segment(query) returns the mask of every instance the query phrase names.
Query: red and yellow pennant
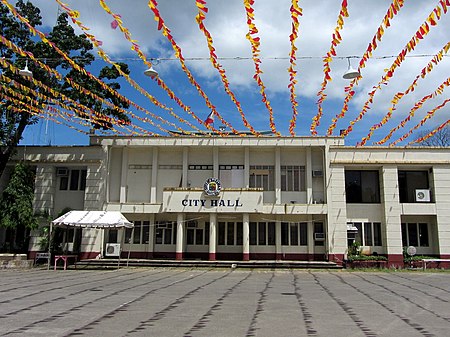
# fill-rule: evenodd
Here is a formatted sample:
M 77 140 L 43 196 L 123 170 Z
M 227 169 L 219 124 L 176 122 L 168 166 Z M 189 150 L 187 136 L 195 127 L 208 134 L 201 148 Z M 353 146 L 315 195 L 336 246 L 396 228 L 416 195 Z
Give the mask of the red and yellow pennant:
M 340 34 L 340 30 L 342 30 L 344 25 L 344 18 L 349 16 L 347 8 L 347 0 L 343 0 L 337 21 L 337 25 L 332 36 L 332 40 L 330 49 L 327 53 L 323 60 L 323 66 L 324 78 L 319 91 L 317 94 L 318 98 L 317 103 L 318 108 L 318 112 L 315 117 L 313 117 L 310 129 L 311 133 L 313 136 L 317 135 L 316 127 L 320 125 L 320 120 L 323 114 L 322 104 L 325 100 L 327 95 L 326 96 L 325 92 L 328 82 L 332 80 L 330 73 L 331 72 L 330 65 L 332 61 L 334 56 L 336 56 L 336 48 L 342 40 L 342 38 Z
M 226 71 L 218 61 L 213 44 L 213 39 L 210 33 L 204 24 L 206 17 L 205 13 L 207 13 L 208 9 L 206 6 L 206 1 L 202 0 L 196 0 L 196 5 L 198 9 L 198 13 L 196 17 L 196 20 L 200 30 L 205 36 L 210 55 L 210 60 L 213 66 L 218 72 L 221 78 L 225 91 L 236 106 L 240 114 L 243 121 L 244 126 L 249 129 L 252 134 L 256 136 L 260 135 L 250 124 L 247 120 L 241 106 L 241 104 L 236 98 L 234 93 L 230 88 L 228 79 L 226 75 Z
M 382 78 L 369 94 L 369 98 L 365 103 L 362 110 L 359 114 L 354 120 L 350 121 L 350 125 L 343 131 L 342 136 L 347 136 L 353 129 L 353 125 L 355 124 L 363 118 L 365 114 L 370 108 L 370 106 L 373 102 L 374 96 L 377 91 L 380 90 L 382 85 L 387 85 L 389 81 L 394 75 L 395 70 L 398 68 L 405 59 L 407 54 L 415 49 L 415 48 L 425 36 L 429 33 L 431 22 L 436 23 L 436 21 L 440 19 L 440 14 L 436 20 L 430 18 L 433 17 L 434 19 L 434 13 L 440 12 L 440 6 L 443 6 L 444 13 L 448 12 L 447 11 L 445 1 L 441 1 L 433 10 L 429 15 L 425 21 L 419 28 L 414 36 L 410 40 L 398 55 L 395 60 L 390 67 L 382 77 Z
M 377 47 L 377 41 L 381 42 L 382 37 L 386 29 L 390 28 L 390 20 L 394 18 L 398 13 L 403 6 L 405 0 L 393 0 L 386 13 L 381 23 L 361 59 L 358 68 L 358 72 L 365 67 L 366 62 L 371 58 L 373 53 Z M 358 84 L 359 77 L 354 79 L 353 79 L 349 85 L 345 87 L 346 96 L 344 100 L 343 106 L 340 113 L 333 118 L 331 123 L 327 131 L 327 135 L 330 136 L 332 135 L 337 123 L 339 119 L 344 117 L 349 108 L 349 103 L 355 94 L 354 86 Z
M 211 102 L 206 94 L 195 79 L 190 71 L 186 66 L 184 57 L 183 57 L 181 49 L 176 42 L 173 37 L 170 30 L 166 25 L 157 7 L 158 5 L 156 0 L 149 0 L 148 5 L 154 14 L 154 19 L 158 24 L 158 30 L 162 30 L 162 33 L 167 39 L 170 42 L 175 53 L 175 57 L 179 60 L 183 71 L 184 71 L 188 78 L 190 82 L 197 90 L 200 95 L 205 101 L 206 105 L 210 108 L 214 115 L 215 115 L 220 119 L 222 123 L 230 128 L 233 133 L 242 136 L 246 135 L 238 132 L 231 124 L 226 121 L 216 109 L 216 108 Z M 211 124 L 202 122 L 207 128 L 212 130 L 218 133 L 222 136 L 227 136 L 227 134 L 221 131 L 214 128 Z
M 375 124 L 371 127 L 369 132 L 366 137 L 362 138 L 361 142 L 356 145 L 360 146 L 364 146 L 371 137 L 375 131 L 387 123 L 391 118 L 393 113 L 396 109 L 396 106 L 401 99 L 405 96 L 414 91 L 420 78 L 425 78 L 427 74 L 433 70 L 434 66 L 438 64 L 443 58 L 450 48 L 450 42 L 448 42 L 429 62 L 421 71 L 407 89 L 406 91 L 402 92 L 397 92 L 391 101 L 392 105 L 388 110 L 388 112 L 379 123 Z M 384 142 L 377 142 L 382 145 L 387 139 L 385 139 Z
M 297 70 L 295 69 L 296 65 L 296 56 L 297 48 L 295 44 L 298 37 L 299 23 L 298 17 L 302 15 L 302 10 L 298 4 L 298 0 L 292 0 L 292 3 L 290 9 L 292 24 L 292 30 L 289 39 L 290 39 L 291 49 L 289 55 L 289 59 L 290 65 L 288 69 L 289 77 L 289 81 L 288 88 L 290 92 L 290 100 L 293 112 L 292 117 L 290 121 L 289 130 L 291 136 L 295 136 L 295 130 L 298 112 L 297 108 L 298 102 L 296 98 L 295 87 L 297 83 Z
M 390 146 L 394 146 L 407 138 L 412 134 L 414 130 L 416 130 L 424 125 L 429 119 L 433 117 L 436 112 L 446 106 L 447 103 L 450 102 L 450 99 L 445 99 L 444 102 L 433 109 L 427 112 L 427 113 L 421 121 L 412 128 L 405 134 L 397 140 L 391 143 Z
M 416 139 L 407 144 L 410 145 L 411 145 L 415 143 L 420 143 L 433 136 L 438 132 L 446 127 L 450 124 L 450 119 L 440 125 L 435 129 L 431 131 L 431 132 L 424 136 Z
M 131 49 L 136 52 L 139 57 L 149 68 L 152 67 L 152 63 L 148 61 L 146 56 L 142 51 L 139 45 L 137 40 L 132 39 L 131 33 L 129 31 L 124 25 L 120 15 L 112 12 L 104 0 L 100 0 L 100 4 L 103 9 L 114 18 L 114 26 L 119 28 L 123 33 L 125 37 L 132 45 Z M 202 124 L 202 119 L 199 118 L 195 113 L 191 111 L 190 107 L 186 106 L 169 88 L 160 77 L 154 79 L 161 88 L 167 92 L 168 96 L 176 102 L 183 110 L 189 114 L 201 124 Z M 171 110 L 168 112 L 179 121 L 184 124 L 201 133 L 205 134 L 204 132 L 193 125 L 179 116 Z M 178 130 L 186 134 L 193 135 L 197 135 L 175 125 L 174 125 Z
M 430 99 L 434 98 L 437 96 L 442 94 L 444 89 L 450 85 L 450 77 L 449 77 L 438 86 L 434 92 L 423 97 L 422 99 L 415 103 L 414 107 L 409 112 L 407 117 L 402 120 L 398 125 L 390 130 L 390 131 L 383 139 L 375 144 L 379 145 L 383 144 L 392 137 L 393 133 L 406 125 L 406 123 L 410 121 L 412 117 L 414 117 L 416 111 L 422 107 L 424 103 Z
M 271 130 L 278 137 L 282 135 L 276 130 L 276 128 L 274 121 L 273 110 L 265 92 L 265 86 L 261 78 L 260 74 L 263 73 L 260 67 L 261 61 L 259 57 L 260 49 L 260 37 L 254 36 L 259 32 L 254 23 L 254 10 L 253 8 L 254 0 L 244 0 L 244 4 L 247 18 L 247 23 L 249 30 L 246 36 L 247 40 L 251 43 L 252 59 L 254 63 L 255 69 L 255 73 L 253 77 L 260 89 L 260 93 L 262 97 L 262 101 L 265 105 L 269 113 L 269 123 Z

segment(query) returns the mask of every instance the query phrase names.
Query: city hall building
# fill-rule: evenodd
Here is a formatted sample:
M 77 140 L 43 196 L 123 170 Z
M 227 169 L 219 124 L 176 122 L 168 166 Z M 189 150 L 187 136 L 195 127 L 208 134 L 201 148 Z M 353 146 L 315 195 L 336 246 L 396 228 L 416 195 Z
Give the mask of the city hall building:
M 348 245 L 355 240 L 360 243 L 363 253 L 387 256 L 390 266 L 403 264 L 403 247 L 414 246 L 418 254 L 450 258 L 450 148 L 424 148 L 346 147 L 341 137 L 218 137 L 214 136 L 132 137 L 91 135 L 89 146 L 51 146 L 21 147 L 8 169 L 10 173 L 16 160 L 25 159 L 36 171 L 34 206 L 37 212 L 48 212 L 54 219 L 64 210 L 120 211 L 134 225 L 134 229 L 73 229 L 65 235 L 66 248 L 77 252 L 81 259 L 113 255 L 120 251 L 125 256 L 148 259 L 263 260 L 334 261 L 341 265 L 348 252 Z M 30 241 L 30 256 L 39 251 L 37 230 Z M 7 173 L 0 182 L 0 189 L 6 185 Z M 0 241 L 5 239 L 4 228 L 0 234 Z

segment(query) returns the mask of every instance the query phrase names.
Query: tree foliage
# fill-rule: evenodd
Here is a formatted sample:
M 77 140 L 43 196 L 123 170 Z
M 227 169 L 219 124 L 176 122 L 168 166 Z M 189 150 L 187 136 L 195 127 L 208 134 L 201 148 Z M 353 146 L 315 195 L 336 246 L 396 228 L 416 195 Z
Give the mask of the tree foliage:
M 25 165 L 24 163 L 18 163 L 15 168 L 8 185 L 2 194 L 0 201 L 0 226 L 12 228 L 20 227 L 33 229 L 38 226 L 38 222 L 33 210 L 34 186 L 34 174 L 30 167 Z
M 52 47 L 33 36 L 27 27 L 13 16 L 5 5 L 0 4 L 0 34 L 24 50 L 31 53 L 50 67 L 59 71 L 65 78 L 69 78 L 95 94 L 109 101 L 118 107 L 126 109 L 128 104 L 120 101 L 96 82 L 85 75 L 73 69 L 67 60 L 63 59 Z M 0 176 L 2 175 L 7 163 L 21 139 L 26 127 L 37 122 L 37 118 L 31 115 L 27 108 L 18 109 L 8 97 L 6 88 L 9 87 L 18 92 L 17 86 L 0 80 Z M 48 34 L 47 38 L 79 65 L 84 68 L 90 66 L 95 59 L 92 53 L 93 46 L 84 34 L 77 35 L 69 22 L 67 13 L 60 13 L 55 25 Z M 59 81 L 38 66 L 28 61 L 28 67 L 33 73 L 33 77 L 55 90 L 63 93 L 72 99 L 94 110 L 100 114 L 114 116 L 125 121 L 129 120 L 119 110 L 104 106 L 102 103 L 70 87 L 65 80 Z M 35 7 L 30 1 L 18 0 L 16 4 L 17 11 L 29 21 L 30 25 L 37 28 L 43 24 L 39 8 Z M 27 61 L 24 57 L 17 55 L 3 44 L 0 44 L 0 55 L 20 69 L 24 68 Z M 120 85 L 116 82 L 112 81 L 120 76 L 116 69 L 112 67 L 105 67 L 99 71 L 99 77 L 112 88 L 116 90 L 120 89 Z M 8 69 L 3 69 L 3 73 L 15 82 L 22 84 L 34 90 L 38 90 L 30 80 L 13 73 Z M 129 73 L 128 65 L 120 63 L 120 67 L 125 73 Z M 21 92 L 22 95 L 35 99 L 29 92 Z M 48 102 L 39 101 L 39 107 L 45 106 Z M 100 128 L 100 125 L 93 124 L 92 128 Z M 62 102 L 70 107 L 71 102 Z

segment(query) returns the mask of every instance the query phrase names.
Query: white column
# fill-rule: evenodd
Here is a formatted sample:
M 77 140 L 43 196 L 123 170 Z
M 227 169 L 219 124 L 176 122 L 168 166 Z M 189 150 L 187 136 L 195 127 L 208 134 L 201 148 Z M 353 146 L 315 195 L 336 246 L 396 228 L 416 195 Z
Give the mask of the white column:
M 249 214 L 244 212 L 243 217 L 243 260 L 247 262 L 250 258 L 250 251 L 249 232 Z
M 157 191 L 157 187 L 158 167 L 158 148 L 154 146 L 153 150 L 152 163 L 152 170 L 151 185 L 150 190 L 151 188 L 150 195 L 150 203 L 154 204 L 156 203 Z
M 129 148 L 125 147 L 122 150 L 122 162 L 121 171 L 120 192 L 120 203 L 126 203 L 127 201 L 127 184 L 128 164 L 128 149 Z
M 306 178 L 306 199 L 307 204 L 312 204 L 313 202 L 313 198 L 312 177 L 312 162 L 311 151 L 311 147 L 306 148 L 306 166 L 305 170 Z
M 185 229 L 184 222 L 184 213 L 178 213 L 177 216 L 177 225 L 176 246 L 176 260 L 183 260 L 184 254 L 184 239 L 185 241 L 184 234 L 184 227 Z
M 275 203 L 280 205 L 281 201 L 281 157 L 280 148 L 276 146 L 275 153 Z
M 188 153 L 189 148 L 188 147 L 184 147 L 183 150 L 183 157 L 182 176 L 182 187 L 184 188 L 188 187 L 188 157 L 189 151 Z
M 209 242 L 209 259 L 210 261 L 214 261 L 216 260 L 216 256 L 217 236 L 216 232 L 217 233 L 216 229 L 217 225 L 217 214 L 215 213 L 210 213 L 210 221 Z

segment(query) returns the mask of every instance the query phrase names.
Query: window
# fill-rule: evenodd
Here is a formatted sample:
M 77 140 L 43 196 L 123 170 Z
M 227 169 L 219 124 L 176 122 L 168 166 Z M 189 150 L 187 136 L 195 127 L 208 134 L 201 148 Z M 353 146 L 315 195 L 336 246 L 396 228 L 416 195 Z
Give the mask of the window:
M 281 191 L 306 191 L 305 185 L 306 187 L 305 180 L 305 166 L 281 166 Z
M 324 226 L 322 222 L 315 222 L 314 225 L 314 233 L 320 233 L 324 234 Z M 317 246 L 324 246 L 324 240 L 315 240 L 314 243 Z
M 380 203 L 379 178 L 379 171 L 369 171 L 349 170 L 345 170 L 346 203 Z
M 134 228 L 127 228 L 125 232 L 125 238 L 124 242 L 126 243 L 141 244 L 148 243 L 149 241 L 149 232 L 150 222 L 148 221 L 133 221 L 134 225 Z M 113 241 L 108 241 L 111 242 L 115 242 Z
M 227 245 L 231 246 L 238 245 L 242 245 L 243 239 L 243 223 L 241 222 L 233 223 L 235 222 L 219 222 L 218 235 L 218 245 Z
M 399 193 L 400 199 L 400 203 L 416 203 L 416 189 L 429 189 L 428 171 L 398 171 Z
M 401 223 L 402 231 L 402 245 L 405 247 L 409 246 L 422 247 L 429 247 L 429 242 L 428 223 Z
M 250 222 L 250 245 L 261 245 L 259 246 L 268 245 L 275 245 L 275 222 Z
M 176 242 L 176 223 L 168 222 L 155 222 L 155 243 L 158 244 L 175 244 Z
M 213 168 L 213 165 L 189 165 L 188 168 L 190 170 L 211 170 L 212 172 Z
M 60 179 L 60 185 L 59 189 L 62 190 L 78 191 L 82 191 L 85 190 L 86 184 L 86 182 L 87 170 L 86 170 L 72 169 L 74 170 L 69 170 L 67 175 L 65 176 L 61 176 Z
M 250 166 L 250 175 L 249 184 L 251 188 L 262 188 L 266 191 L 274 191 L 274 166 Z
M 363 246 L 382 246 L 382 242 L 381 223 L 379 222 L 363 222 L 365 223 L 359 222 L 351 222 L 347 224 L 355 226 L 358 230 L 355 236 L 355 242 L 359 242 Z
M 307 223 L 295 223 L 281 222 L 281 244 L 285 245 L 298 246 L 296 245 L 306 246 L 308 241 L 307 233 Z

